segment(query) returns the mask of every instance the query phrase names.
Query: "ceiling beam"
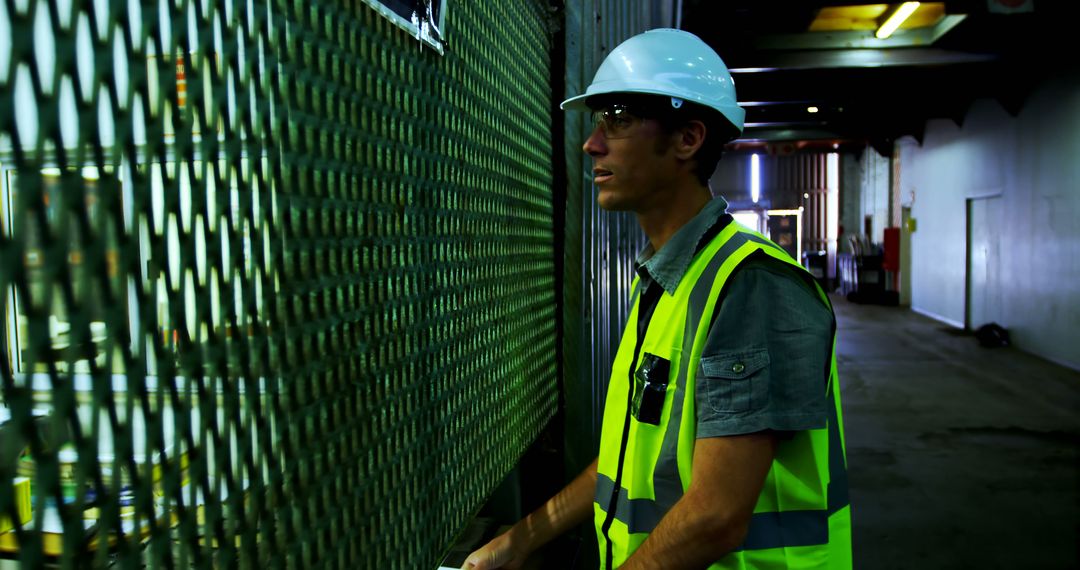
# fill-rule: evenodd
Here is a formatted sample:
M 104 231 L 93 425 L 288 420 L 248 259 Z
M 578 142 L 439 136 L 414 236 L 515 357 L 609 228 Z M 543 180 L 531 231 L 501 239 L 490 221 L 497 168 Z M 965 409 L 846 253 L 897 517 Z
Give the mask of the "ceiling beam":
M 759 52 L 755 61 L 733 65 L 730 70 L 733 75 L 774 72 L 779 71 L 825 69 L 933 66 L 987 62 L 999 59 L 999 55 L 991 53 L 975 53 L 934 48 L 906 48 L 904 49 L 872 49 L 822 50 L 776 53 Z
M 884 39 L 876 38 L 874 30 L 844 31 L 822 31 L 791 34 L 772 34 L 760 36 L 754 43 L 755 48 L 761 50 L 817 50 L 840 49 L 876 49 L 910 47 L 923 47 L 931 45 L 966 18 L 963 14 L 946 16 L 933 26 L 929 27 L 897 30 L 893 35 Z

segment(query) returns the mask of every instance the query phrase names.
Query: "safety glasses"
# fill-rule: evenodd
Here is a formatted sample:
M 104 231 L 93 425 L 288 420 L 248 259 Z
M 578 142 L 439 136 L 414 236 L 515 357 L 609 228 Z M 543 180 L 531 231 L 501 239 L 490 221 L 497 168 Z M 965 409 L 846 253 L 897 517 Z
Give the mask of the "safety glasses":
M 622 104 L 615 104 L 598 109 L 593 110 L 591 116 L 593 128 L 599 127 L 607 139 L 627 138 L 631 136 L 643 119 L 642 112 L 635 107 Z

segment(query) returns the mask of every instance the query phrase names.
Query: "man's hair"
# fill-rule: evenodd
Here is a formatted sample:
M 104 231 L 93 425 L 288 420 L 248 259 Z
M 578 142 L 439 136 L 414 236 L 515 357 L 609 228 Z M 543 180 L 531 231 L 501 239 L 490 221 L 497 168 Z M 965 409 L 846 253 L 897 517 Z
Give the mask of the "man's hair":
M 597 109 L 616 103 L 629 105 L 636 109 L 642 119 L 654 119 L 659 122 L 665 134 L 672 134 L 694 120 L 702 122 L 706 129 L 705 141 L 692 158 L 695 162 L 694 173 L 702 185 L 707 185 L 721 157 L 724 145 L 738 136 L 738 131 L 734 125 L 719 112 L 709 107 L 685 100 L 681 107 L 677 109 L 671 106 L 671 98 L 667 96 L 631 93 L 617 93 L 608 95 L 590 97 L 587 103 L 591 108 Z M 667 149 L 665 140 L 659 150 Z

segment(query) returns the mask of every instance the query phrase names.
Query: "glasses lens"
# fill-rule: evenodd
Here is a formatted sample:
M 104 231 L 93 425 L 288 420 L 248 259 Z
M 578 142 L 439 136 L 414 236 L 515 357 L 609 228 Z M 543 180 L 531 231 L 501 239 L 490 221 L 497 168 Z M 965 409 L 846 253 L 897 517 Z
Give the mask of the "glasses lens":
M 627 107 L 623 105 L 612 105 L 612 106 L 593 111 L 592 116 L 594 127 L 600 127 L 606 138 L 610 139 L 615 138 L 624 138 L 630 136 L 634 126 L 639 120 L 637 116 Z
M 591 110 L 591 122 L 594 129 L 599 127 L 605 130 L 607 129 L 604 125 L 604 114 L 606 110 Z

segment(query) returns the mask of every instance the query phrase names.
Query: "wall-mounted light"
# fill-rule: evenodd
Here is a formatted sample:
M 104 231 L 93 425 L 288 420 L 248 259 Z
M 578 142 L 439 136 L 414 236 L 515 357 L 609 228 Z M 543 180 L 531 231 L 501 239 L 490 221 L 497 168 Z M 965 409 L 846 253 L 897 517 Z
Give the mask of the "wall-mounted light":
M 905 2 L 896 9 L 876 31 L 875 36 L 879 39 L 887 39 L 919 6 L 921 2 Z
M 808 106 L 807 108 L 807 112 L 810 113 L 815 113 L 819 112 L 819 108 L 815 106 Z

